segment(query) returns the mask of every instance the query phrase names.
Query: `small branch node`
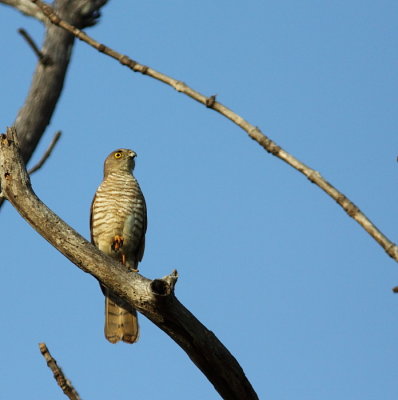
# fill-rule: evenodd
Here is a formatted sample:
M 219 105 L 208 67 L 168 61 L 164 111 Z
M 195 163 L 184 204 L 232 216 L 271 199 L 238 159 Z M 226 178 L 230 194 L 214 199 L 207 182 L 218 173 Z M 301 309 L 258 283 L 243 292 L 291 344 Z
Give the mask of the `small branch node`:
M 213 95 L 209 97 L 208 97 L 205 102 L 206 107 L 209 108 L 213 108 L 216 102 L 216 99 L 217 95 Z
M 269 152 L 274 155 L 277 156 L 278 156 L 281 150 L 281 147 L 277 145 L 274 142 L 270 147 L 270 148 Z
M 350 201 L 349 202 L 346 209 L 347 214 L 351 217 L 354 218 L 360 211 L 358 207 Z
M 259 134 L 260 132 L 261 134 L 261 130 L 257 126 L 253 126 L 249 129 L 248 133 L 250 136 L 254 136 Z
M 170 287 L 170 290 L 173 292 L 178 279 L 178 274 L 177 270 L 174 269 L 170 274 L 162 278 L 163 280 L 167 282 Z
M 174 292 L 174 288 L 176 283 L 178 279 L 178 274 L 177 270 L 173 270 L 172 273 L 160 279 L 156 279 L 152 281 L 150 285 L 153 293 L 159 296 L 167 296 Z
M 178 271 L 175 269 L 174 269 L 169 276 L 172 276 L 176 278 L 177 280 L 178 276 Z
M 320 173 L 318 171 L 312 170 L 308 175 L 307 177 L 310 182 L 316 184 L 316 181 L 322 178 L 321 177 Z
M 59 25 L 61 20 L 55 13 L 51 7 L 47 4 L 39 0 L 31 0 L 31 2 L 37 5 L 49 19 L 53 24 L 58 25 Z
M 385 249 L 385 250 L 390 257 L 394 259 L 398 258 L 397 257 L 398 251 L 398 246 L 394 243 L 390 243 Z
M 143 65 L 140 72 L 144 75 L 146 75 L 149 69 L 149 67 L 145 65 Z
M 130 63 L 130 61 L 132 61 L 128 56 L 124 55 L 121 58 L 120 56 L 119 62 L 123 65 L 124 65 L 128 66 Z
M 185 83 L 181 81 L 177 81 L 173 86 L 174 86 L 175 90 L 179 92 L 183 92 L 186 88 L 187 87 Z
M 57 15 L 53 13 L 54 14 L 50 14 L 49 17 L 52 23 L 56 25 L 59 25 L 61 21 L 61 20 Z

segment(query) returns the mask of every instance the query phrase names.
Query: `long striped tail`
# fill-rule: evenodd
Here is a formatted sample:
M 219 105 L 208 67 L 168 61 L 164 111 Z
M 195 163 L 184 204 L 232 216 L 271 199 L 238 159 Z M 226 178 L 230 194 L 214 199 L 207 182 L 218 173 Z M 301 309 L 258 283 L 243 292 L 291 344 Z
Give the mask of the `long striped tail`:
M 112 343 L 116 343 L 121 340 L 127 343 L 133 343 L 137 341 L 139 336 L 139 329 L 137 313 L 135 309 L 129 308 L 128 310 L 115 302 L 107 294 L 105 297 L 105 322 L 104 331 L 106 339 Z

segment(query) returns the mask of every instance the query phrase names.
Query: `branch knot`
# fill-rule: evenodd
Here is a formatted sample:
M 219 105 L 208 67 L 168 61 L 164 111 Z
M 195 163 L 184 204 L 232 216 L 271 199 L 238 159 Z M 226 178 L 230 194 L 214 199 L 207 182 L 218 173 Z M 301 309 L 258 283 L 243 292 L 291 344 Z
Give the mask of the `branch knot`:
M 153 293 L 157 296 L 168 296 L 174 293 L 174 288 L 178 278 L 178 274 L 176 270 L 175 270 L 169 275 L 168 275 L 161 279 L 156 279 L 151 282 L 150 286 Z

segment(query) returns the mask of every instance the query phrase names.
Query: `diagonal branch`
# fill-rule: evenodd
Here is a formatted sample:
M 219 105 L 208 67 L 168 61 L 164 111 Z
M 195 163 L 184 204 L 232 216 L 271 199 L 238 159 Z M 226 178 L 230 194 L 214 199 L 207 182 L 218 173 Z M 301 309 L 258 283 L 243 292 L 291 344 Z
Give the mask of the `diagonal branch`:
M 26 41 L 40 61 L 43 65 L 49 65 L 51 64 L 51 60 L 42 53 L 32 38 L 25 29 L 21 28 L 18 31 Z
M 54 136 L 47 149 L 37 164 L 32 167 L 28 170 L 28 174 L 30 175 L 40 169 L 44 164 L 50 156 L 54 148 L 61 136 L 61 131 L 57 131 Z
M 49 368 L 50 368 L 58 385 L 63 391 L 67 397 L 71 400 L 80 400 L 80 397 L 70 381 L 66 378 L 62 370 L 58 365 L 56 360 L 53 357 L 49 351 L 45 343 L 39 343 L 39 348 L 41 353 L 45 359 Z
M 172 338 L 187 354 L 196 365 L 205 375 L 224 399 L 238 400 L 245 399 L 249 400 L 258 398 L 238 362 L 212 332 L 210 331 L 183 306 L 174 295 L 174 288 L 177 278 L 176 271 L 162 279 L 150 280 L 137 273 L 127 271 L 122 265 L 101 252 L 77 233 L 42 203 L 32 190 L 31 184 L 18 149 L 17 136 L 14 128 L 7 130 L 7 135 L 0 135 L 0 176 L 2 180 L 2 193 L 32 227 L 79 268 L 90 274 L 128 303 L 138 310 Z
M 306 165 L 284 150 L 272 140 L 262 133 L 260 129 L 251 124 L 240 116 L 216 100 L 216 96 L 207 97 L 191 88 L 184 83 L 140 63 L 98 42 L 79 29 L 65 21 L 57 15 L 51 7 L 39 0 L 30 0 L 38 6 L 53 24 L 59 26 L 96 49 L 101 52 L 115 59 L 135 72 L 139 72 L 162 82 L 219 113 L 230 120 L 244 130 L 250 138 L 254 140 L 268 152 L 285 162 L 307 177 L 310 182 L 314 183 L 324 191 L 342 207 L 346 213 L 356 221 L 380 245 L 391 258 L 398 261 L 398 246 L 387 238 L 366 216 L 353 202 L 322 177 L 320 173 Z

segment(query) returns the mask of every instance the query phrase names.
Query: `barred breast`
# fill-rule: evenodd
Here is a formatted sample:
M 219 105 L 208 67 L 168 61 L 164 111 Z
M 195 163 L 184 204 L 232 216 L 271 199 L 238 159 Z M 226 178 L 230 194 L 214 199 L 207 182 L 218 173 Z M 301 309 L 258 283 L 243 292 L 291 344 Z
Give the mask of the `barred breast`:
M 92 209 L 91 229 L 93 242 L 100 250 L 107 254 L 118 258 L 118 256 L 112 248 L 115 236 L 121 236 L 123 239 L 123 244 L 121 250 L 126 258 L 126 265 L 135 268 L 138 263 L 141 259 L 143 254 L 143 243 L 146 227 L 146 207 L 144 198 L 138 183 L 132 174 L 120 172 L 112 172 L 102 182 L 97 191 L 93 202 Z

